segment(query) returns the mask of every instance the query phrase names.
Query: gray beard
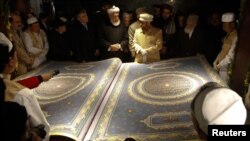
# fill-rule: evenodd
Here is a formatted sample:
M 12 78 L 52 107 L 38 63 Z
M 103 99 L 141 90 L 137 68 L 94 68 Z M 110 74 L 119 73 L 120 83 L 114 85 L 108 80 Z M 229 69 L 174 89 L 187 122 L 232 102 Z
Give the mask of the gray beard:
M 117 26 L 121 25 L 120 24 L 120 20 L 119 20 L 116 22 L 114 22 L 111 20 L 112 25 Z

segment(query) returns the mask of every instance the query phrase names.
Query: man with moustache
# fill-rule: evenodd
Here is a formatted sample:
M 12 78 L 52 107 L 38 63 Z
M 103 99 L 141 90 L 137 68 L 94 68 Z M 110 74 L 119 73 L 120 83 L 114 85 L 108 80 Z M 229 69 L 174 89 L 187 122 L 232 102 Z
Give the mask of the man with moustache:
M 151 23 L 153 20 L 153 16 L 147 13 L 142 13 L 144 14 L 140 14 L 139 19 L 141 28 L 135 30 L 134 38 L 133 43 L 135 50 L 136 54 L 135 55 L 135 62 L 140 63 L 146 63 L 160 61 L 160 50 L 162 47 L 163 42 L 162 39 L 162 30 L 158 28 L 152 26 Z

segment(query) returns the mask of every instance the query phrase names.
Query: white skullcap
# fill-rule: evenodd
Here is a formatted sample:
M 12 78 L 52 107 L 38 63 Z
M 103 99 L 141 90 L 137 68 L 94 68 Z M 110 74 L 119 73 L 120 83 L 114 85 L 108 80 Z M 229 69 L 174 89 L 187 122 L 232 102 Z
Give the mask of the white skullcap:
M 195 116 L 199 124 L 200 129 L 205 133 L 207 134 L 208 132 L 208 125 L 241 125 L 245 124 L 247 113 L 241 97 L 235 92 L 228 88 L 216 88 L 209 91 L 202 91 L 206 93 L 200 94 L 199 94 L 196 99 L 194 103 L 194 110 Z
M 10 52 L 12 50 L 13 46 L 12 42 L 1 32 L 0 33 L 0 44 L 7 45 L 9 48 L 8 52 L 9 51 Z
M 35 23 L 39 22 L 37 21 L 39 20 L 35 17 L 31 17 L 27 19 L 27 24 L 29 25 Z
M 113 6 L 107 10 L 107 13 L 110 14 L 117 12 L 121 12 L 120 11 L 119 7 Z
M 151 15 L 147 13 L 144 13 L 139 15 L 139 20 L 145 22 L 149 22 L 153 21 L 153 15 Z
M 222 22 L 233 22 L 235 20 L 235 16 L 234 13 L 224 13 L 222 16 L 222 20 L 221 18 Z

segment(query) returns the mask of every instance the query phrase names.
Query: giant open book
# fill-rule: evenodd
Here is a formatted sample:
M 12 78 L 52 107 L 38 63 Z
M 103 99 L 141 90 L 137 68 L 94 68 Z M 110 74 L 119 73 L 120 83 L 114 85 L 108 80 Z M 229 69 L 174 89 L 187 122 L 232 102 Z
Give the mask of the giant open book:
M 96 62 L 85 63 L 63 62 L 50 62 L 22 77 L 22 78 L 40 74 L 50 72 L 56 69 L 60 69 L 60 74 L 55 76 L 49 81 L 41 83 L 39 87 L 33 89 L 51 126 L 50 136 L 63 136 L 74 140 L 113 141 L 122 141 L 126 138 L 131 137 L 137 140 L 147 141 L 196 140 L 198 137 L 193 126 L 190 114 L 190 102 L 196 94 L 200 86 L 210 81 L 214 81 L 226 85 L 201 55 L 196 57 L 181 58 L 162 61 L 148 64 L 126 63 L 122 63 L 119 59 L 115 58 Z

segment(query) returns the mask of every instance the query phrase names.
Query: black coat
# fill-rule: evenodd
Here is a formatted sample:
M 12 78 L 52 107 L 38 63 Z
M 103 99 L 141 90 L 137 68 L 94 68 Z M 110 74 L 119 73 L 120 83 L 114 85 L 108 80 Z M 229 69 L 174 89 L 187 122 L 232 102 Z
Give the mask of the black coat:
M 73 53 L 74 58 L 77 62 L 88 61 L 94 61 L 95 59 L 94 53 L 95 53 L 96 48 L 94 38 L 95 40 L 94 33 L 94 32 L 90 24 L 88 24 L 88 31 L 79 21 L 75 21 L 72 25 L 70 33 L 71 37 L 71 46 Z
M 205 49 L 204 47 L 203 53 L 210 64 L 212 65 L 217 56 L 221 50 L 222 46 L 222 42 L 223 38 L 224 37 L 226 36 L 226 32 L 223 31 L 222 27 L 220 27 L 208 26 L 206 31 L 206 37 L 208 41 L 208 43 L 206 47 Z
M 205 39 L 203 31 L 198 28 L 195 28 L 192 34 L 191 38 L 189 38 L 189 34 L 187 34 L 183 31 L 185 30 L 183 28 L 179 33 L 177 44 L 176 53 L 178 57 L 185 57 L 194 56 L 198 54 L 198 53 L 202 53 L 203 47 L 204 49 L 206 45 L 205 40 Z
M 113 25 L 109 22 L 106 21 L 101 24 L 98 34 L 99 43 L 100 51 L 102 59 L 112 58 L 113 57 L 117 57 L 124 61 L 126 60 L 125 54 L 123 51 L 126 50 L 128 50 L 128 38 L 127 29 L 123 23 L 121 21 L 120 25 L 116 26 Z M 107 51 L 110 45 L 114 44 L 119 43 L 123 49 L 123 50 L 122 52 L 121 50 L 115 52 Z
M 71 61 L 72 59 L 70 53 L 69 41 L 65 34 L 61 34 L 54 30 L 52 31 L 51 31 L 48 37 L 49 43 L 49 51 L 47 55 L 47 57 L 49 60 L 64 61 Z

